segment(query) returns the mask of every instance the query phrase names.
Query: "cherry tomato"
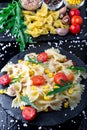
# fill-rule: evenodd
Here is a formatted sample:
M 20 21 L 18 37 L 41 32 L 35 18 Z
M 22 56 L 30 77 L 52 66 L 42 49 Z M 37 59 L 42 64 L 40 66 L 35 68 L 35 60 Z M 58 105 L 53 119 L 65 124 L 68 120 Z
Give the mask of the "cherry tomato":
M 73 17 L 75 15 L 80 16 L 80 11 L 78 9 L 74 8 L 70 10 L 69 15 L 71 17 Z
M 48 54 L 45 52 L 41 52 L 43 53 L 38 54 L 37 59 L 40 63 L 40 61 L 43 62 L 44 62 L 48 60 Z
M 68 79 L 66 75 L 62 72 L 57 73 L 54 77 L 54 82 L 57 84 L 63 85 L 63 84 L 62 80 L 66 82 L 68 81 Z
M 72 82 L 74 80 L 74 76 L 71 72 L 68 76 L 67 74 L 68 81 Z
M 70 32 L 73 32 L 71 33 L 76 34 L 80 32 L 81 28 L 79 24 L 74 24 L 70 25 L 70 26 L 69 30 L 70 28 Z
M 6 74 L 0 77 L 0 84 L 6 86 L 4 85 L 8 85 L 11 81 L 11 80 L 8 74 Z
M 31 79 L 33 83 L 33 85 L 40 86 L 40 85 L 44 85 L 45 83 L 45 78 L 44 77 L 40 75 L 35 75 L 37 76 L 33 76 Z
M 36 109 L 32 108 L 34 107 L 28 106 L 26 107 L 22 110 L 22 115 L 25 120 L 29 121 L 33 120 L 36 116 L 37 112 Z
M 76 15 L 72 17 L 71 20 L 71 24 L 77 24 L 82 25 L 83 21 L 82 17 L 80 16 L 76 16 Z

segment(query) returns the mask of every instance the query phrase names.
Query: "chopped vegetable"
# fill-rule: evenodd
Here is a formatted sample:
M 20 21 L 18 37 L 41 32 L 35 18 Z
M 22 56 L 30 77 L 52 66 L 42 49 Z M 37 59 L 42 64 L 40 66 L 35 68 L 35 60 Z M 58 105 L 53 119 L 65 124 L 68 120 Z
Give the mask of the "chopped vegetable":
M 62 80 L 66 82 L 68 81 L 68 79 L 66 75 L 62 72 L 58 72 L 60 73 L 55 74 L 54 78 L 54 82 L 57 84 L 63 85 L 63 84 Z
M 41 52 L 43 53 L 38 54 L 37 59 L 39 62 L 44 62 L 48 60 L 48 54 L 45 52 Z
M 9 29 L 11 32 L 12 36 L 16 36 L 17 40 L 18 43 L 19 41 L 20 45 L 20 51 L 23 51 L 25 48 L 27 43 L 32 43 L 32 40 L 30 36 L 24 33 L 24 32 L 26 28 L 26 25 L 25 27 L 24 22 L 22 14 L 22 10 L 21 6 L 20 1 L 17 2 L 14 0 L 13 1 L 10 5 L 9 3 L 7 7 L 2 9 L 0 12 L 0 32 L 4 32 Z
M 33 120 L 36 116 L 37 110 L 36 112 L 36 108 L 35 110 L 34 108 L 30 106 L 28 106 L 24 107 L 24 109 L 22 111 L 22 115 L 25 120 L 29 121 Z
M 45 78 L 43 76 L 39 75 L 36 75 L 31 78 L 33 85 L 40 86 L 40 85 L 44 85 L 45 83 Z
M 6 74 L 0 77 L 0 84 L 6 86 L 4 85 L 8 85 L 11 81 L 11 80 L 8 74 Z

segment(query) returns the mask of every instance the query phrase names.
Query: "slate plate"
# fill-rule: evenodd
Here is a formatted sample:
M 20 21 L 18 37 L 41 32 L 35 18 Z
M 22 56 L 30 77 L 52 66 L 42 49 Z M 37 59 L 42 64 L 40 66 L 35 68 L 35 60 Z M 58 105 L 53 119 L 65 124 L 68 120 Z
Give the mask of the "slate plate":
M 66 40 L 67 39 L 68 40 L 85 39 L 87 35 L 86 33 L 87 33 L 86 29 L 87 31 L 87 25 L 86 27 L 87 22 L 86 19 L 84 19 L 86 16 L 86 10 L 85 5 L 80 8 L 81 13 L 81 17 L 82 16 L 84 20 L 83 19 L 83 23 L 81 27 L 81 32 L 79 34 L 75 35 L 73 35 L 73 34 L 69 32 L 66 36 L 60 36 L 56 34 L 56 35 L 49 34 L 47 35 L 42 35 L 36 38 L 32 38 L 33 41 L 38 42 L 42 42 L 49 41 L 53 42 L 54 41 L 55 42 L 59 40 Z M 10 34 L 4 35 L 4 33 L 0 33 L 0 41 L 5 42 L 10 41 L 8 42 L 12 42 L 16 41 L 16 38 L 12 38 L 11 36 L 8 35 Z M 2 9 L 2 8 L 7 6 L 8 2 L 8 1 L 12 1 L 10 0 L 8 0 L 5 2 L 6 1 L 2 2 L 2 0 L 0 4 L 0 9 Z
M 78 105 L 74 110 L 69 109 L 71 108 L 65 109 L 60 110 L 62 111 L 55 111 L 57 112 L 51 111 L 53 112 L 46 112 L 48 113 L 44 112 L 38 113 L 36 119 L 31 122 L 28 123 L 30 124 L 40 126 L 53 126 L 59 124 L 61 124 L 70 119 L 76 116 L 86 107 L 87 101 L 86 101 L 87 99 L 87 80 L 84 80 L 83 83 L 84 84 L 86 85 L 85 88 L 85 90 L 82 95 L 81 101 Z M 16 119 L 21 120 L 19 121 L 25 122 L 22 117 L 21 114 L 21 113 L 20 109 L 16 109 L 12 108 L 11 107 L 12 98 L 6 95 L 0 95 L 0 103 L 2 107 L 6 110 L 6 112 Z M 20 53 L 13 57 L 10 61 L 15 62 L 13 63 L 17 63 L 18 59 L 23 59 L 24 55 L 28 53 L 33 52 L 39 53 L 49 48 L 49 45 L 45 45 L 45 47 L 43 43 L 41 46 L 40 46 L 36 49 L 37 48 L 32 48 L 23 52 Z M 60 48 L 61 53 L 67 56 L 67 58 L 71 59 L 75 62 L 76 62 L 78 66 L 82 66 L 85 67 L 85 65 L 80 59 L 73 55 L 61 49 Z M 1 89 L 3 87 L 1 86 L 0 86 Z

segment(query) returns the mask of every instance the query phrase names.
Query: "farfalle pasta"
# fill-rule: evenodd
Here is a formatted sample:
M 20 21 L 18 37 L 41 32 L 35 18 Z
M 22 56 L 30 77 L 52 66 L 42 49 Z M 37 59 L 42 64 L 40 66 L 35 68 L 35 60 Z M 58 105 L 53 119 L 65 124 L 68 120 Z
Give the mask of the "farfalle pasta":
M 65 25 L 62 23 L 62 19 L 59 18 L 59 11 L 52 11 L 48 10 L 48 8 L 46 4 L 44 3 L 40 9 L 39 9 L 35 12 L 23 10 L 22 12 L 24 17 L 24 21 L 26 22 L 24 22 L 27 27 L 27 30 L 26 28 L 25 33 L 29 34 L 33 37 L 37 37 L 41 35 L 50 34 L 48 33 L 53 34 L 57 34 L 56 32 L 56 28 L 69 28 L 69 25 Z
M 75 108 L 78 104 L 80 102 L 82 93 L 84 90 L 84 86 L 85 85 L 81 84 L 82 77 L 85 78 L 87 77 L 87 74 L 83 71 L 80 70 L 80 66 L 77 73 L 77 70 L 75 70 L 75 66 L 73 65 L 73 61 L 70 59 L 66 59 L 68 58 L 64 55 L 59 53 L 61 52 L 57 49 L 52 48 L 45 50 L 45 57 L 48 59 L 39 60 L 39 54 L 34 53 L 30 53 L 25 55 L 23 60 L 18 60 L 18 63 L 14 64 L 15 63 L 9 63 L 0 71 L 4 72 L 5 70 L 11 79 L 11 84 L 10 82 L 9 86 L 6 91 L 6 94 L 14 98 L 12 102 L 12 107 L 17 108 L 24 106 L 29 105 L 26 101 L 22 100 L 22 97 L 27 97 L 30 102 L 34 104 L 34 106 L 36 106 L 38 112 L 45 111 L 49 111 L 49 108 L 56 111 L 59 110 L 61 110 L 62 107 L 66 108 L 68 107 Z M 36 75 L 37 78 L 39 76 L 40 78 L 34 82 L 33 79 Z M 57 74 L 62 74 L 64 78 L 60 78 L 60 77 L 62 77 Z M 59 81 L 58 77 L 59 78 L 61 79 Z M 41 78 L 41 82 L 40 80 Z

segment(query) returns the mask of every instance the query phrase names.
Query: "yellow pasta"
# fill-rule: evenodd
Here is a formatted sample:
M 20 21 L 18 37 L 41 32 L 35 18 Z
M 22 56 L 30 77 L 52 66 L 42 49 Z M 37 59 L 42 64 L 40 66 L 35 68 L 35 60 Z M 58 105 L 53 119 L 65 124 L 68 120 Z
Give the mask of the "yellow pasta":
M 29 34 L 33 37 L 37 37 L 41 35 L 44 35 L 49 33 L 52 34 L 56 34 L 56 28 L 60 27 L 61 28 L 68 28 L 68 26 L 63 24 L 61 19 L 59 17 L 59 11 L 52 11 L 48 10 L 48 8 L 46 4 L 43 4 L 41 8 L 36 11 L 36 12 L 23 10 L 22 12 L 24 17 L 24 21 L 26 22 L 24 22 L 27 27 L 26 31 L 24 32 L 28 34 Z

